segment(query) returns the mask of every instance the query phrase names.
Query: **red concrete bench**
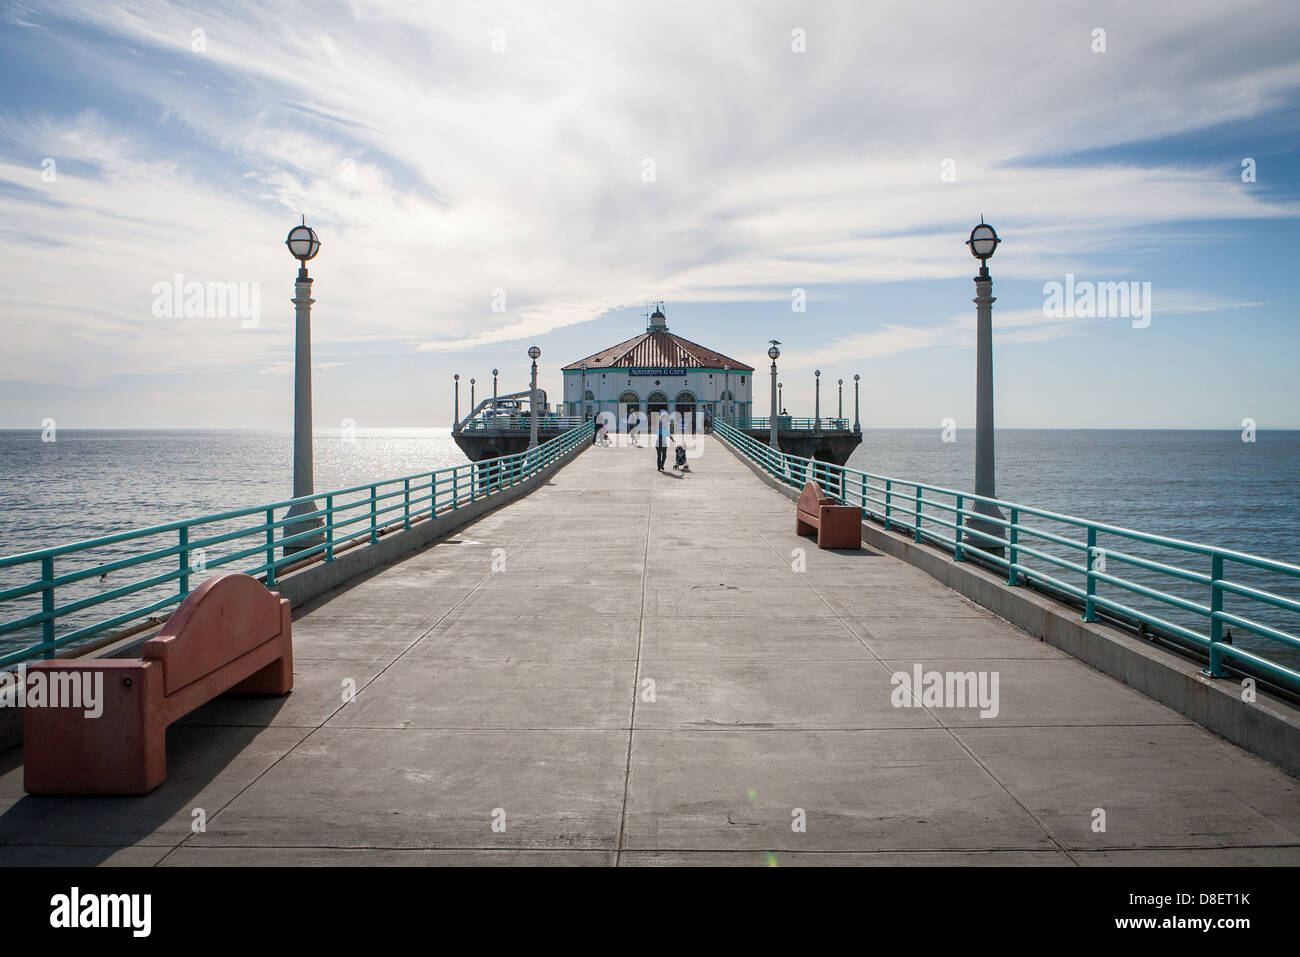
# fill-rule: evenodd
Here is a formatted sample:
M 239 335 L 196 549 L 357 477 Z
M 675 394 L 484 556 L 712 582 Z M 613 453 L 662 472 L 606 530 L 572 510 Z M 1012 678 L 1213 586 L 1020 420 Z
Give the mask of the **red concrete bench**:
M 227 574 L 208 579 L 185 598 L 157 635 L 143 644 L 140 659 L 56 659 L 35 663 L 27 672 L 45 671 L 51 688 L 57 675 L 75 675 L 77 681 L 102 682 L 102 715 L 90 718 L 83 707 L 26 707 L 23 714 L 25 790 L 35 794 L 146 794 L 166 779 L 166 727 L 225 692 L 284 695 L 292 690 L 293 678 L 290 603 L 246 574 Z
M 838 504 L 835 500 L 825 495 L 817 483 L 809 480 L 798 496 L 796 511 L 796 533 L 800 535 L 816 533 L 818 548 L 861 549 L 861 512 L 858 507 Z

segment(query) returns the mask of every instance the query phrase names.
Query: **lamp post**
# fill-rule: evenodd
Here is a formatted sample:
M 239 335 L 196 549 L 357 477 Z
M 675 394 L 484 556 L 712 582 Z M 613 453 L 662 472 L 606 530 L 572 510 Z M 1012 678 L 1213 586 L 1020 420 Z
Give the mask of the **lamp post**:
M 981 223 L 974 227 L 967 242 L 973 255 L 981 262 L 979 274 L 975 277 L 976 295 L 973 301 L 977 307 L 977 384 L 975 476 L 975 491 L 977 496 L 995 497 L 993 377 L 992 342 L 992 284 L 987 262 L 1001 241 L 992 226 L 985 224 L 981 217 Z M 1000 540 L 1005 537 L 1005 529 L 1000 525 L 976 520 L 971 523 L 977 530 Z M 990 518 L 1004 519 L 998 506 L 983 501 L 976 501 L 975 511 Z M 970 543 L 998 554 L 1002 553 L 1001 543 L 978 537 Z
M 496 367 L 492 369 L 493 381 L 493 411 L 495 412 L 498 406 L 498 402 L 497 398 L 498 394 L 498 377 L 499 371 Z
M 471 416 L 473 416 L 476 406 L 475 386 L 476 382 L 475 378 L 470 378 L 471 392 L 470 404 L 471 412 Z
M 838 411 L 837 418 L 842 421 L 843 417 L 843 378 L 838 378 Z
M 310 316 L 312 282 L 305 264 L 317 255 L 321 244 L 314 230 L 305 226 L 305 215 L 302 224 L 291 229 L 285 242 L 291 254 L 300 264 L 295 287 L 295 372 L 293 498 L 314 495 L 313 465 Z M 317 511 L 316 502 L 308 500 L 291 505 L 286 514 L 287 519 L 299 519 L 284 526 L 285 537 L 319 528 L 322 524 L 319 517 L 306 517 Z M 285 555 L 314 546 L 319 536 L 311 536 L 284 546 Z
M 723 411 L 724 419 L 730 423 L 730 410 L 731 404 L 729 382 L 729 364 L 724 364 L 724 394 L 726 398 L 723 405 Z
M 861 430 L 859 412 L 859 386 L 860 374 L 854 374 L 854 399 L 855 415 L 854 432 L 860 434 Z
M 815 405 L 814 432 L 820 432 L 820 371 L 818 368 L 815 372 Z
M 588 365 L 584 360 L 580 366 L 582 375 L 581 380 L 580 407 L 580 418 L 585 422 L 587 413 L 586 398 L 586 380 Z
M 779 408 L 784 409 L 783 400 L 783 383 L 778 382 L 777 386 L 778 390 L 778 404 Z
M 537 448 L 538 440 L 537 379 L 538 368 L 537 361 L 541 354 L 541 349 L 534 344 L 528 349 L 528 355 L 532 359 L 531 372 L 530 419 L 530 436 L 529 449 Z
M 771 404 L 769 445 L 775 451 L 779 451 L 778 434 L 778 397 L 777 368 L 776 361 L 780 354 L 777 341 L 773 341 L 767 353 L 771 360 Z
M 458 432 L 460 427 L 459 412 L 459 374 L 454 374 L 454 413 L 453 430 Z

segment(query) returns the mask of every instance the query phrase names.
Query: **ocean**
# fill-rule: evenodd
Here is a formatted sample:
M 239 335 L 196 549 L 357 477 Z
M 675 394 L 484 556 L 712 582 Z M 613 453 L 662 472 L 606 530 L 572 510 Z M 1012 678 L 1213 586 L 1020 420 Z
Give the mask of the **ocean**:
M 998 493 L 1001 498 L 1124 527 L 1226 547 L 1300 565 L 1300 541 L 1294 531 L 1300 499 L 1300 431 L 1262 431 L 1246 443 L 1238 431 L 1000 430 L 996 435 Z M 291 495 L 292 436 L 288 432 L 217 430 L 60 430 L 56 442 L 43 442 L 40 430 L 0 431 L 0 556 L 205 514 L 281 500 Z M 315 488 L 321 492 L 466 462 L 447 429 L 359 429 L 348 440 L 336 428 L 315 433 Z M 961 490 L 973 488 L 974 432 L 958 431 L 954 442 L 945 442 L 937 429 L 868 430 L 847 464 L 862 471 Z M 1241 580 L 1300 598 L 1300 593 L 1275 576 L 1244 576 Z M 0 653 L 36 639 L 27 634 L 0 636 Z M 1300 629 L 1294 615 L 1267 618 L 1294 634 Z M 31 611 L 0 602 L 0 622 Z M 0 589 L 19 582 L 12 570 L 0 570 Z M 1193 588 L 1178 593 L 1203 603 L 1208 600 Z M 692 465 L 697 472 L 707 471 L 707 459 Z M 108 551 L 95 560 L 130 554 Z M 1300 655 L 1282 653 L 1283 660 L 1300 661 Z M 1186 567 L 1204 570 L 1194 559 Z

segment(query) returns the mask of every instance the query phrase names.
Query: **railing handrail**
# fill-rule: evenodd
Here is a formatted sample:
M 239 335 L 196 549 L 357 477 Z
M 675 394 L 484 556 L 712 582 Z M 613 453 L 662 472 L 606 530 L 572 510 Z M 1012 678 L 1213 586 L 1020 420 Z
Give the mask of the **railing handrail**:
M 994 497 L 982 496 L 972 492 L 960 491 L 907 479 L 854 469 L 843 466 L 835 466 L 878 481 L 887 481 L 942 494 L 964 498 L 1009 509 L 1014 507 L 1022 512 L 1084 528 L 1094 528 L 1099 531 L 1149 543 L 1173 547 L 1211 557 L 1216 554 L 1229 559 L 1249 564 L 1262 563 L 1256 566 L 1300 576 L 1300 566 L 1223 547 L 1203 544 L 1095 521 Z M 782 453 L 787 459 L 805 462 L 816 462 L 819 466 L 833 464 Z M 755 441 L 741 431 L 743 438 Z
M 849 418 L 839 416 L 807 417 L 799 417 L 787 415 L 777 415 L 778 428 L 787 428 L 786 423 L 793 429 L 801 429 L 806 427 L 819 428 L 827 428 L 831 430 L 850 430 Z M 757 430 L 770 429 L 771 416 L 760 417 L 751 417 L 746 428 Z M 725 417 L 719 420 L 731 424 L 730 419 Z
M 1233 645 L 1223 637 L 1223 625 L 1234 625 L 1252 634 L 1300 651 L 1300 637 L 1223 610 L 1223 594 L 1239 595 L 1288 612 L 1300 612 L 1300 601 L 1224 578 L 1224 561 L 1300 579 L 1300 566 L 1236 550 L 1154 534 L 922 482 L 881 475 L 781 452 L 720 420 L 715 423 L 715 434 L 785 484 L 796 485 L 809 477 L 821 479 L 825 491 L 845 503 L 847 490 L 854 492 L 864 517 L 913 531 L 914 541 L 938 542 L 951 550 L 957 562 L 970 552 L 1007 571 L 1009 586 L 1033 578 L 1085 603 L 1085 621 L 1096 621 L 1096 609 L 1108 610 L 1169 632 L 1209 653 L 1209 675 L 1224 678 L 1223 659 L 1234 658 L 1243 674 L 1256 670 L 1300 691 L 1300 671 Z M 1097 554 L 1174 579 L 1210 587 L 1211 600 L 1209 606 L 1149 587 L 1094 566 Z M 1207 636 L 1096 593 L 1099 581 L 1208 619 L 1211 631 Z M 1208 575 L 1096 544 L 1100 533 L 1211 559 L 1212 567 Z M 1020 561 L 1026 555 L 1086 577 L 1086 590 Z M 1087 531 L 1086 544 L 1022 522 L 1026 515 Z M 1035 547 L 1045 541 L 1086 554 L 1086 567 Z M 985 515 L 969 506 L 978 502 L 1009 510 L 1010 520 Z M 954 497 L 956 505 L 934 500 L 934 495 Z M 951 520 L 935 515 L 935 510 L 951 516 Z M 1020 536 L 1033 536 L 1034 542 L 1023 541 Z M 1008 549 L 1008 559 L 996 553 Z
M 500 414 L 491 417 L 477 416 L 467 418 L 460 423 L 459 431 L 474 431 L 501 428 L 520 428 L 527 430 L 530 425 L 530 415 L 512 414 Z M 538 415 L 539 429 L 544 426 L 548 429 L 560 428 L 565 429 L 580 427 L 587 419 L 582 416 L 565 416 L 554 414 L 542 413 Z
M 373 487 L 423 478 L 427 476 L 484 466 L 528 454 L 524 452 L 473 462 L 462 463 L 431 471 L 424 471 L 349 487 L 316 492 L 308 495 L 222 512 L 213 513 L 196 518 L 140 528 L 9 556 L 0 556 L 0 568 L 95 547 L 116 543 L 134 538 L 178 530 L 183 527 L 228 520 L 266 511 L 314 501 L 328 495 L 333 496 L 351 494 L 362 491 L 368 491 Z M 555 442 L 559 435 L 547 441 Z
M 257 557 L 262 564 L 242 570 L 250 574 L 265 573 L 268 586 L 273 586 L 279 566 L 317 559 L 333 561 L 336 549 L 369 539 L 373 544 L 383 531 L 432 517 L 525 480 L 592 437 L 593 425 L 588 421 L 523 452 L 421 472 L 106 535 L 0 558 L 0 569 L 39 563 L 40 578 L 0 589 L 0 602 L 40 595 L 42 611 L 0 621 L 0 636 L 41 625 L 42 641 L 0 654 L 0 666 L 42 655 L 49 658 L 57 648 L 137 619 L 182 600 L 189 591 L 189 578 L 201 576 L 208 568 Z M 106 592 L 75 599 L 59 607 L 54 601 L 55 589 L 102 574 L 152 563 L 178 555 L 174 569 L 115 586 Z M 58 619 L 175 581 L 178 589 L 159 600 L 61 635 L 54 634 Z M 173 543 L 150 543 L 146 551 L 56 575 L 55 558 L 175 532 Z M 196 567 L 188 563 L 195 552 L 238 539 L 255 542 Z M 244 518 L 258 514 L 260 522 L 229 531 L 210 530 L 205 537 L 190 539 L 189 530 Z M 318 507 L 299 515 L 277 517 L 277 511 L 309 501 Z M 288 528 L 304 522 L 323 522 L 302 532 Z M 338 503 L 337 497 L 361 496 Z M 303 548 L 284 550 L 299 543 Z

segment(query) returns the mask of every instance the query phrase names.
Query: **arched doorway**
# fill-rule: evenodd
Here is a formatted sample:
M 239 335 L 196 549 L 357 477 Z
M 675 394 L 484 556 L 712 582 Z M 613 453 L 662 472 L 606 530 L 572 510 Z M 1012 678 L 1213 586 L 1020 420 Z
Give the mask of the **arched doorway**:
M 694 414 L 696 410 L 696 398 L 694 394 L 688 391 L 681 391 L 674 400 L 674 411 L 678 417 L 683 431 L 693 431 L 695 427 Z
M 640 408 L 640 400 L 638 395 L 631 391 L 626 391 L 618 398 L 619 409 L 618 411 L 626 430 L 630 431 L 636 423 L 636 418 L 639 414 Z
M 653 416 L 656 412 L 668 411 L 668 399 L 665 393 L 661 391 L 655 391 L 650 394 L 647 399 L 647 412 Z

